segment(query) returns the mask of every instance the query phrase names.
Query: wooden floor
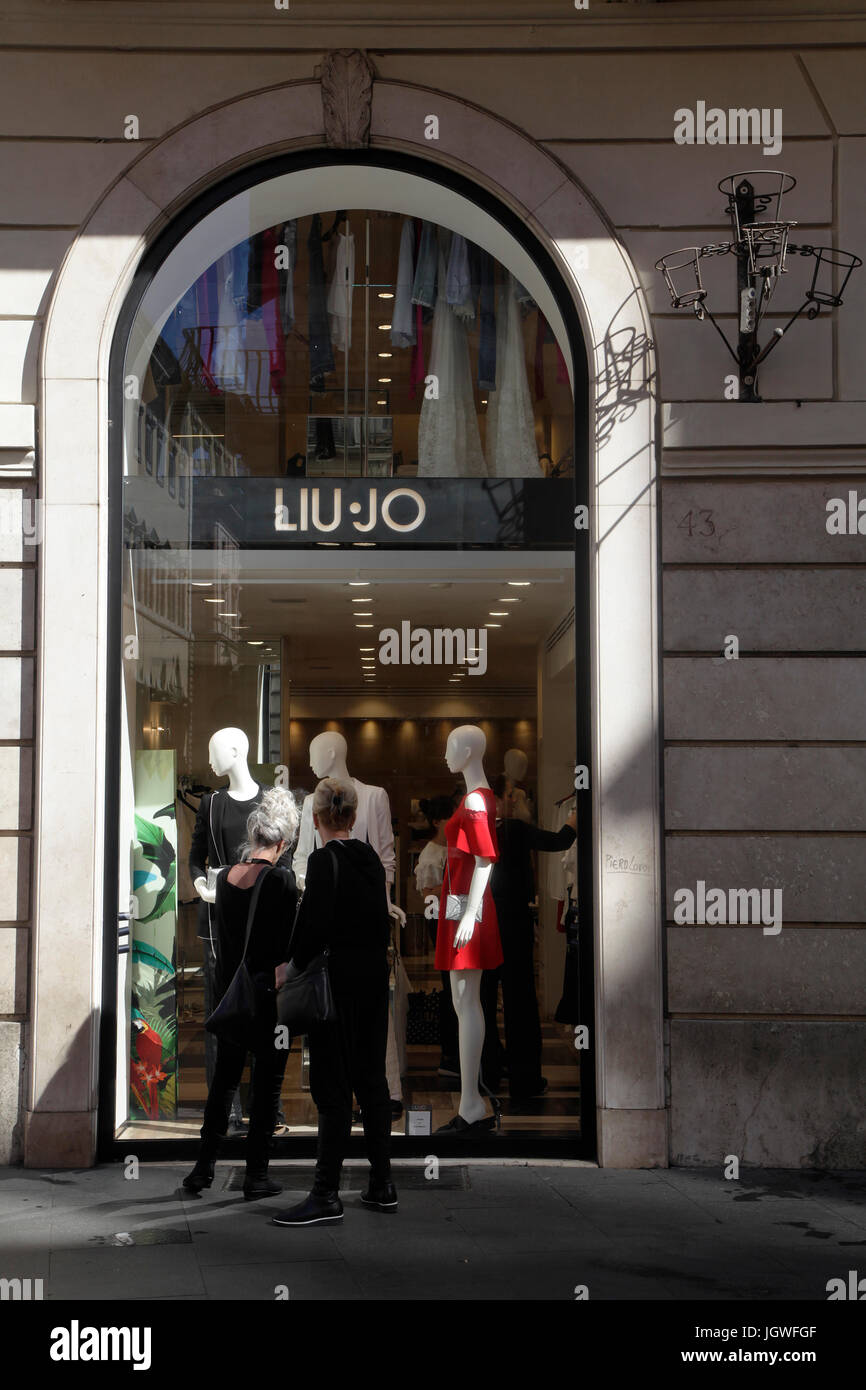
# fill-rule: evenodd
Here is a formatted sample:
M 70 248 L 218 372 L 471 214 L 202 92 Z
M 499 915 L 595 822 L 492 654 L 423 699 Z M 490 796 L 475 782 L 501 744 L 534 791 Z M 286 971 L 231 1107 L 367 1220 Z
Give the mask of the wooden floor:
M 502 1108 L 502 1133 L 574 1137 L 580 1132 L 579 1075 L 571 1028 L 547 1021 L 543 1025 L 543 1073 L 549 1084 L 543 1097 L 520 1102 L 509 1099 L 507 1078 L 497 1092 Z M 204 1012 L 202 979 L 187 968 L 183 990 L 179 992 L 179 1051 L 178 1118 L 174 1120 L 132 1122 L 123 1127 L 123 1139 L 197 1137 L 207 1091 L 204 1060 Z M 408 1073 L 403 1077 L 403 1104 L 431 1104 L 433 1130 L 453 1117 L 460 1100 L 457 1079 L 439 1077 L 440 1047 L 436 1046 L 407 1046 Z M 282 1092 L 282 1108 L 291 1134 L 314 1135 L 318 1118 L 302 1070 L 301 1046 L 295 1041 L 288 1060 Z M 413 990 L 439 988 L 440 978 L 434 967 L 432 950 L 419 954 L 402 956 Z M 241 1097 L 246 1115 L 247 1072 L 241 1084 Z M 405 1131 L 402 1117 L 393 1124 L 395 1137 Z M 499 1035 L 504 1039 L 500 1000 Z

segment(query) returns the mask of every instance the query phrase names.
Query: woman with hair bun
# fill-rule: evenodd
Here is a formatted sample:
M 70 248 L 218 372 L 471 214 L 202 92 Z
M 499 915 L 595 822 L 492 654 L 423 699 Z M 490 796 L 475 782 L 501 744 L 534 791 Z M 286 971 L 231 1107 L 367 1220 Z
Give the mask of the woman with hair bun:
M 300 818 L 293 796 L 283 788 L 269 788 L 247 819 L 247 841 L 242 848 L 240 862 L 218 876 L 215 901 L 216 929 L 215 1001 L 220 1001 L 241 962 L 251 894 L 260 876 L 264 876 L 252 926 L 246 960 L 257 989 L 256 1035 L 253 1047 L 254 1077 L 249 1128 L 246 1143 L 246 1172 L 242 1191 L 247 1201 L 278 1194 L 282 1188 L 268 1180 L 268 1156 L 289 1049 L 275 1047 L 276 1008 L 273 982 L 275 966 L 285 958 L 295 916 L 298 894 L 293 873 L 277 863 L 295 839 Z M 243 1072 L 247 1049 L 218 1037 L 216 1065 L 205 1108 L 198 1159 L 192 1172 L 184 1180 L 184 1187 L 195 1193 L 211 1186 L 219 1141 L 227 1132 L 231 1102 Z
M 349 1146 L 353 1091 L 361 1107 L 367 1153 L 371 1168 L 369 1187 L 360 1199 L 364 1205 L 381 1211 L 396 1212 L 397 1198 L 390 1171 L 391 1104 L 386 1072 L 389 989 L 388 945 L 391 937 L 383 866 L 375 850 L 366 842 L 349 838 L 357 809 L 357 793 L 353 783 L 329 777 L 317 783 L 312 802 L 313 821 L 323 843 L 308 858 L 304 893 L 291 943 L 291 959 L 300 970 L 327 947 L 336 1020 L 309 1029 L 311 1093 L 318 1109 L 318 1139 L 316 1173 L 312 1191 L 301 1203 L 274 1218 L 276 1225 L 305 1226 L 341 1222 L 344 1210 L 338 1194 L 341 1166 Z M 277 968 L 276 985 L 284 983 L 286 964 Z

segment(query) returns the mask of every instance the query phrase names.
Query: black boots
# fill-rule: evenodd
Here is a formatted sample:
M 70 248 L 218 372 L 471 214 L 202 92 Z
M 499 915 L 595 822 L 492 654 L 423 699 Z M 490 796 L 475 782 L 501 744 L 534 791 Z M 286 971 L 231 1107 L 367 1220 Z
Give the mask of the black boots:
M 243 1193 L 245 1200 L 249 1201 L 277 1195 L 282 1191 L 282 1186 L 269 1180 L 268 1175 L 268 1159 L 248 1159 L 243 1187 Z
M 343 1205 L 336 1191 L 319 1190 L 314 1187 L 310 1194 L 301 1202 L 292 1208 L 274 1216 L 273 1223 L 281 1226 L 300 1227 L 343 1222 Z
M 187 1190 L 197 1194 L 203 1189 L 211 1187 L 214 1175 L 214 1158 L 204 1158 L 200 1155 L 193 1169 L 183 1180 L 183 1185 Z
M 183 1180 L 183 1185 L 186 1190 L 196 1194 L 200 1193 L 203 1189 L 210 1188 L 214 1179 L 215 1160 L 219 1145 L 219 1137 L 209 1132 L 202 1134 L 198 1157 L 194 1168 Z
M 396 1190 L 392 1181 L 388 1180 L 381 1182 L 376 1182 L 371 1178 L 366 1192 L 361 1195 L 361 1202 L 365 1206 L 385 1212 L 396 1212 L 398 1205 Z

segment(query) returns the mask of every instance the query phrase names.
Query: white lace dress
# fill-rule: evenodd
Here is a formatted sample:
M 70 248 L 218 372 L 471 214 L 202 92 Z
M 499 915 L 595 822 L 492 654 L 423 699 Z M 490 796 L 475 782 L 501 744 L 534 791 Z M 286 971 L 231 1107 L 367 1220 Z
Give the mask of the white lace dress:
M 491 476 L 508 477 L 540 477 L 544 474 L 539 464 L 536 442 L 534 412 L 527 373 L 522 323 L 513 276 L 509 275 L 507 286 L 500 292 L 497 320 L 496 372 L 497 388 L 488 392 L 486 443 L 487 466 Z
M 426 388 L 419 421 L 418 438 L 418 476 L 435 477 L 486 476 L 488 471 L 481 446 L 466 327 L 446 301 L 446 271 L 444 257 L 440 249 L 438 283 L 440 288 L 434 313 L 431 353 L 426 375 L 436 377 L 438 397 L 429 396 Z

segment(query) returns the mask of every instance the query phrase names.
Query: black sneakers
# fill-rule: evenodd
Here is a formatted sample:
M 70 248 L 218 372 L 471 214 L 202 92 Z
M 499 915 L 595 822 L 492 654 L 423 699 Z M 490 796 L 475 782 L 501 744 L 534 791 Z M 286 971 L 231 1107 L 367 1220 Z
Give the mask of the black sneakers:
M 337 1192 L 328 1192 L 318 1193 L 313 1191 L 301 1202 L 289 1210 L 279 1213 L 272 1218 L 275 1225 L 292 1227 L 309 1226 L 339 1222 L 343 1221 L 343 1206 Z
M 398 1205 L 398 1201 L 395 1187 L 392 1181 L 375 1183 L 371 1180 L 365 1193 L 361 1194 L 361 1203 L 367 1207 L 386 1212 L 396 1212 Z

